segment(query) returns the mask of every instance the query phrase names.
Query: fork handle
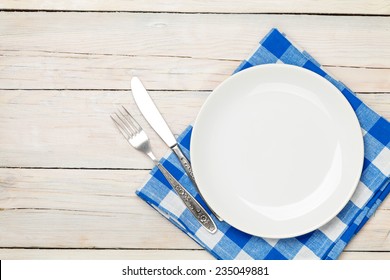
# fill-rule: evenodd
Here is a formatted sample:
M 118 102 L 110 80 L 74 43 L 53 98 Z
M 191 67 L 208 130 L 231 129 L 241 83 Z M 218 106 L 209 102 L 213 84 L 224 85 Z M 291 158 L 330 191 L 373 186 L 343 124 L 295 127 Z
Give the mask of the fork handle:
M 218 230 L 214 222 L 210 216 L 205 210 L 191 194 L 177 181 L 161 163 L 156 163 L 157 167 L 168 181 L 183 202 L 190 211 L 194 216 L 207 231 L 211 233 L 214 233 Z

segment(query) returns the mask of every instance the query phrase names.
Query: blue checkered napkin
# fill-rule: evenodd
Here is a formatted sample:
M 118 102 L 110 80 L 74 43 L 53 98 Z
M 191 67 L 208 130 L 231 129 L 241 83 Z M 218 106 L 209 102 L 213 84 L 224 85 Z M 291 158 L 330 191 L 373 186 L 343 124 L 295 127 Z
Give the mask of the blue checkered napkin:
M 326 78 L 340 90 L 351 104 L 359 120 L 364 137 L 365 153 L 363 172 L 355 193 L 343 210 L 331 221 L 317 230 L 299 237 L 286 239 L 265 239 L 249 235 L 238 230 L 226 223 L 215 219 L 218 229 L 217 234 L 210 234 L 204 230 L 182 203 L 158 169 L 154 168 L 144 186 L 137 190 L 138 195 L 218 259 L 336 259 L 355 234 L 361 229 L 390 191 L 390 123 L 369 108 L 347 87 L 327 74 L 315 60 L 307 53 L 298 49 L 282 34 L 277 29 L 272 29 L 261 42 L 256 51 L 237 68 L 236 72 L 255 65 L 273 63 L 283 63 L 296 65 L 310 70 Z M 172 153 L 160 161 L 198 200 L 202 201 L 175 156 Z M 185 154 L 189 157 L 190 141 L 192 128 L 190 125 L 180 136 L 178 140 Z

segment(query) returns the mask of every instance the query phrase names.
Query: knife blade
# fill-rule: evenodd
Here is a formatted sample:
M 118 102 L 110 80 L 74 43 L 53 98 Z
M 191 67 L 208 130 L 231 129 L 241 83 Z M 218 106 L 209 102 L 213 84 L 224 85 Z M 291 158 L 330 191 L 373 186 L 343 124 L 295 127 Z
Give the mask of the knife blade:
M 178 144 L 175 138 L 167 124 L 158 110 L 156 106 L 148 93 L 139 78 L 133 77 L 131 81 L 131 87 L 133 96 L 138 107 L 145 118 L 151 126 L 165 143 L 171 148 Z
M 143 115 L 150 125 L 165 143 L 168 145 L 178 158 L 186 173 L 187 173 L 198 192 L 210 210 L 215 216 L 218 220 L 223 221 L 212 209 L 207 203 L 202 196 L 197 185 L 193 174 L 191 165 L 189 161 L 185 156 L 181 150 L 179 146 L 175 137 L 161 114 L 145 88 L 142 83 L 138 77 L 133 77 L 131 80 L 131 87 L 133 96 L 136 103 L 139 109 Z

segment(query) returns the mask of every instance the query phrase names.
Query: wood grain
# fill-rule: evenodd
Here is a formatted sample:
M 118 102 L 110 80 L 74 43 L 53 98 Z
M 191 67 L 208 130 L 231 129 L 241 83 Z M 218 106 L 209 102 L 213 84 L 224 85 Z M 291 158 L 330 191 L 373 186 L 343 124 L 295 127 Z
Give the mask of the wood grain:
M 34 53 L 41 58 L 56 55 L 59 51 L 64 56 L 72 57 L 75 53 L 105 55 L 110 56 L 112 72 L 116 72 L 121 65 L 116 65 L 122 56 L 148 56 L 179 57 L 199 59 L 208 58 L 215 60 L 233 60 L 240 61 L 246 58 L 257 45 L 260 39 L 273 27 L 277 27 L 306 50 L 323 65 L 380 68 L 390 68 L 390 42 L 389 17 L 368 17 L 288 15 L 233 15 L 203 14 L 157 14 L 143 13 L 139 14 L 85 13 L 0 13 L 0 29 L 1 39 L 0 52 L 11 51 L 23 61 L 27 57 L 35 55 L 31 52 L 41 51 L 45 53 Z M 95 60 L 95 56 L 83 56 L 89 60 L 80 63 L 88 63 L 92 69 L 102 67 Z M 169 73 L 181 70 L 178 64 L 174 69 L 167 67 L 164 71 Z M 153 60 L 144 59 L 145 64 L 151 64 Z M 39 65 L 33 64 L 39 68 L 46 64 Z M 126 66 L 131 69 L 133 65 Z
M 130 89 L 129 81 L 133 75 L 140 77 L 149 90 L 212 90 L 233 73 L 240 63 L 238 60 L 226 60 L 215 58 L 194 58 L 180 57 L 146 56 L 100 55 L 95 54 L 53 53 L 38 51 L 2 51 L 0 66 L 4 70 L 0 71 L 0 89 Z M 326 66 L 327 71 L 357 92 L 390 92 L 390 68 L 377 68 Z
M 104 0 L 61 0 L 53 1 L 31 0 L 3 0 L 0 5 L 0 9 L 11 9 L 52 10 L 60 10 L 101 11 L 144 11 L 169 12 L 236 13 L 305 13 L 328 14 L 373 14 L 386 15 L 390 14 L 390 6 L 387 0 L 374 1 L 366 0 L 330 0 L 324 1 L 300 0 L 298 5 L 296 1 L 286 0 L 273 1 L 271 0 L 253 0 L 245 1 L 245 4 L 239 1 L 229 0 L 215 0 L 211 1 L 203 0 L 154 0 L 152 6 L 149 1 L 139 0 L 128 1 L 120 0 L 112 0 L 108 1 Z
M 123 103 L 145 129 L 151 140 L 153 149 L 158 157 L 165 155 L 169 149 L 146 123 L 135 104 L 129 91 L 18 91 L 2 90 L 0 94 L 0 166 L 7 167 L 106 168 L 152 168 L 152 162 L 145 156 L 131 147 L 123 138 L 114 126 L 109 116 Z M 158 91 L 151 92 L 151 96 L 169 124 L 174 134 L 180 134 L 193 121 L 210 92 L 176 91 Z M 390 120 L 390 94 L 359 94 L 361 98 L 376 111 Z

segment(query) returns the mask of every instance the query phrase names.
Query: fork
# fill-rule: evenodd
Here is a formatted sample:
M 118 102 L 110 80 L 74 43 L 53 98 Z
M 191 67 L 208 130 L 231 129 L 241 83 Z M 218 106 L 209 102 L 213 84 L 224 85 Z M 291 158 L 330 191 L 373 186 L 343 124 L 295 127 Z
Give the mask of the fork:
M 148 156 L 154 163 L 168 181 L 174 190 L 186 206 L 194 216 L 207 231 L 214 234 L 218 229 L 210 216 L 206 211 L 190 193 L 180 184 L 158 160 L 152 152 L 149 139 L 147 135 L 135 119 L 131 115 L 123 105 L 122 110 L 118 110 L 118 113 L 115 113 L 110 116 L 119 130 L 125 138 L 134 148 Z

